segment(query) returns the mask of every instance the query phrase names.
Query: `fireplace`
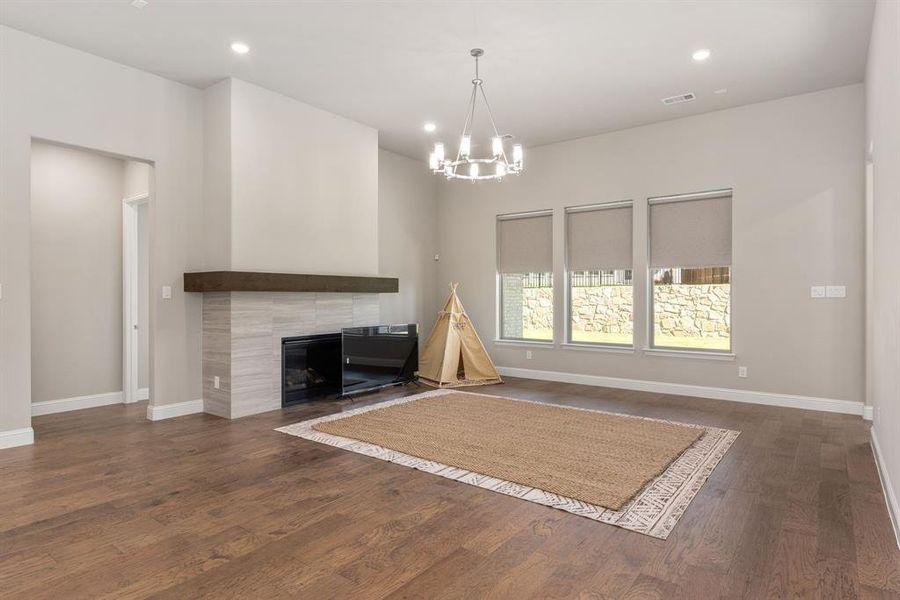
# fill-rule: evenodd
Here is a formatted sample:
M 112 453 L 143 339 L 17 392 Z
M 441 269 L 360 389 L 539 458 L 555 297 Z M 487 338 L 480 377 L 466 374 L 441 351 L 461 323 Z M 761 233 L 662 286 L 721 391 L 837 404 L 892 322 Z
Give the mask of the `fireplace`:
M 340 333 L 324 334 L 282 338 L 282 407 L 306 401 L 314 398 L 341 394 L 341 357 L 342 345 Z

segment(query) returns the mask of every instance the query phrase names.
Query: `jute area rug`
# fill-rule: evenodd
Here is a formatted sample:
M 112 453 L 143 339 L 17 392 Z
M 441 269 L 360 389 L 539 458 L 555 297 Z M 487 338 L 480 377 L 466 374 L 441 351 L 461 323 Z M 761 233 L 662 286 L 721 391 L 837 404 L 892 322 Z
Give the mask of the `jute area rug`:
M 665 539 L 701 486 L 739 433 L 735 431 L 452 390 L 437 390 L 344 412 L 280 428 L 281 432 L 407 466 L 656 537 Z

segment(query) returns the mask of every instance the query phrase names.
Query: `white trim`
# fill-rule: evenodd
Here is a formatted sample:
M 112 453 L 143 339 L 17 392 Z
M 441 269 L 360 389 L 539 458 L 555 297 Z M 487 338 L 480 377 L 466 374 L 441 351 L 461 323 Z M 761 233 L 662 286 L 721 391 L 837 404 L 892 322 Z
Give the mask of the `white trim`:
M 555 348 L 555 342 L 523 339 L 494 339 L 493 342 L 496 345 L 523 346 L 528 346 L 550 348 Z
M 141 400 L 138 385 L 139 355 L 139 336 L 135 333 L 138 322 L 139 303 L 138 292 L 139 263 L 138 248 L 138 233 L 139 221 L 138 210 L 141 205 L 149 203 L 149 194 L 143 193 L 123 199 L 123 328 L 123 399 L 127 404 Z
M 627 200 L 613 201 L 602 203 L 597 203 L 585 205 L 567 207 L 563 210 L 565 215 L 596 211 L 609 209 L 629 207 L 633 207 L 633 200 Z
M 35 402 L 31 403 L 31 412 L 32 416 L 38 416 L 117 404 L 123 403 L 123 393 L 120 391 L 97 394 Z
M 874 407 L 870 405 L 865 405 L 863 408 L 863 419 L 868 421 L 872 421 L 874 417 Z
M 149 400 L 149 387 L 145 387 L 141 388 L 138 388 L 137 392 L 136 401 L 144 401 Z
M 876 434 L 874 427 L 870 431 L 870 442 L 873 452 L 888 511 L 898 547 L 900 549 L 900 505 L 896 496 L 890 479 Z
M 634 354 L 636 349 L 632 346 L 620 346 L 608 344 L 570 342 L 560 343 L 560 348 L 566 350 L 570 350 L 594 352 L 599 352 L 623 354 Z
M 648 198 L 648 205 L 668 203 L 684 201 L 693 201 L 707 199 L 713 199 L 729 197 L 733 197 L 733 188 L 723 188 L 723 189 L 692 193 L 681 194 L 665 196 L 653 197 Z
M 875 358 L 874 343 L 874 273 L 874 165 L 870 157 L 865 166 L 865 317 L 864 321 L 865 329 L 865 386 L 866 394 L 865 401 L 867 405 L 872 405 L 874 397 L 874 362 Z
M 34 433 L 31 427 L 16 429 L 4 431 L 0 431 L 0 449 L 12 448 L 15 447 L 34 444 Z
M 123 203 L 130 204 L 130 205 L 141 204 L 149 201 L 149 193 L 144 192 L 127 197 L 123 199 Z
M 682 358 L 705 359 L 710 360 L 731 361 L 735 360 L 735 354 L 730 352 L 721 352 L 697 350 L 683 350 L 660 348 L 642 348 L 644 354 L 650 356 Z
M 506 367 L 498 367 L 499 374 L 506 376 L 605 387 L 669 394 L 691 396 L 714 399 L 837 413 L 859 415 L 863 415 L 863 403 L 852 401 L 723 388 L 611 377 Z
M 548 216 L 553 216 L 553 208 L 544 209 L 522 212 L 499 214 L 496 217 L 498 221 L 521 219 Z
M 203 412 L 203 399 L 197 399 L 178 403 L 157 406 L 150 404 L 147 408 L 147 420 L 156 421 Z

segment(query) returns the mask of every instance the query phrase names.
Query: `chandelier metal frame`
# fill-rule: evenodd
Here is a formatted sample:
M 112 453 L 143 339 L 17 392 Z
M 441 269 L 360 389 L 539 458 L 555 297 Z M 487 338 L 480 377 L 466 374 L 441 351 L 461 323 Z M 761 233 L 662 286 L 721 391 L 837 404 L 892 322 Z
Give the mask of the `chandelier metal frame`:
M 464 126 L 455 160 L 446 158 L 444 143 L 436 142 L 429 158 L 429 165 L 433 173 L 441 174 L 448 179 L 468 180 L 473 182 L 481 180 L 499 180 L 508 175 L 518 175 L 524 169 L 524 152 L 521 144 L 512 144 L 512 161 L 507 157 L 504 141 L 513 136 L 500 134 L 484 91 L 483 81 L 479 75 L 479 58 L 484 55 L 484 49 L 475 48 L 470 51 L 470 55 L 475 58 L 475 77 L 472 81 L 473 86 L 468 105 Z M 476 106 L 479 94 L 484 103 L 494 135 L 491 140 L 491 157 L 476 158 L 471 155 L 472 142 L 471 138 Z M 493 164 L 493 169 L 488 168 Z

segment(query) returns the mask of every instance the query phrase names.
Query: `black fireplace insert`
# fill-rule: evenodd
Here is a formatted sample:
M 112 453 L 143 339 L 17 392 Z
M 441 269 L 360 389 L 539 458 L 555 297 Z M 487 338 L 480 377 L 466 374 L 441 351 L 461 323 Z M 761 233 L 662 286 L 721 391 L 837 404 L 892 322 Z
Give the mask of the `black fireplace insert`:
M 341 394 L 342 378 L 342 367 L 341 362 L 342 350 L 341 333 L 337 333 L 282 338 L 282 407 L 325 396 L 337 396 Z

